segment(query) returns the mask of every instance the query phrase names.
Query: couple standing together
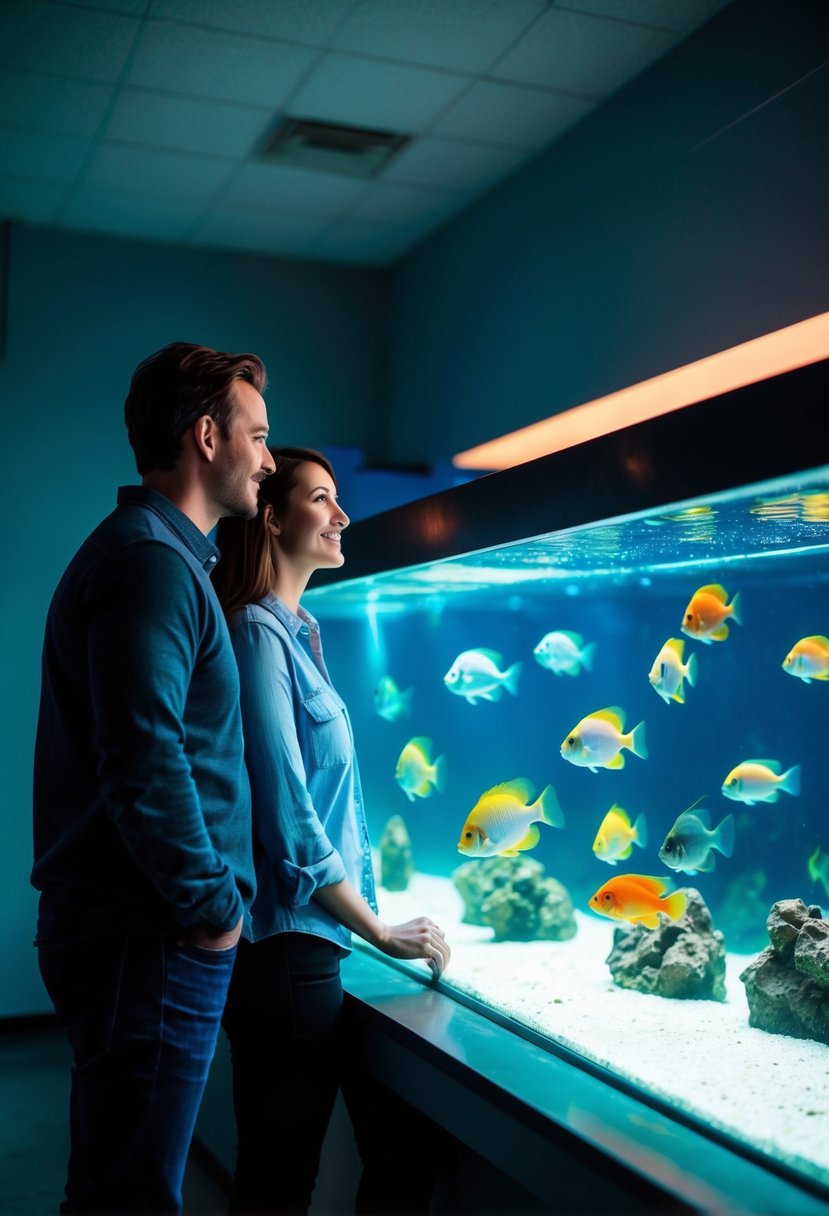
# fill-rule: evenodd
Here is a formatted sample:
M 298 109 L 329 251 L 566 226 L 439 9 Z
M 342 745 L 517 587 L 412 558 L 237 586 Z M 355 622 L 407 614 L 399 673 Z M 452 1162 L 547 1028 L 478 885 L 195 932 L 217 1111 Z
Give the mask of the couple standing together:
M 391 927 L 377 917 L 370 851 L 350 722 L 325 668 L 317 624 L 299 602 L 313 571 L 343 564 L 339 538 L 349 519 L 338 505 L 335 473 L 324 456 L 307 448 L 268 448 L 264 366 L 258 358 L 175 342 L 140 363 L 133 376 L 124 411 L 142 485 L 119 489 L 116 508 L 80 547 L 55 591 L 46 624 L 34 781 L 34 884 L 40 891 L 37 939 L 41 975 L 73 1052 L 66 1212 L 180 1212 L 182 1174 L 221 1021 L 230 1039 L 238 1142 L 233 1211 L 305 1213 L 309 1205 L 324 1136 L 338 1088 L 348 1104 L 363 1165 L 357 1211 L 426 1210 L 429 1195 L 398 1197 L 400 1157 L 392 1148 L 422 1130 L 417 1115 L 361 1070 L 344 1007 L 339 965 L 355 932 L 394 958 L 425 958 L 438 976 L 450 958 L 442 931 L 427 916 Z

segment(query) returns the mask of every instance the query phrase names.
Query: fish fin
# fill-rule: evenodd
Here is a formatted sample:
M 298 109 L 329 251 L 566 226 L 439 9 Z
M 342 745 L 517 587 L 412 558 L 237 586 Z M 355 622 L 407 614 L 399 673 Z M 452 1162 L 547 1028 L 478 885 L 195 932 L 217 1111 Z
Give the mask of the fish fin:
M 711 849 L 701 861 L 697 863 L 695 872 L 704 873 L 709 873 L 714 871 L 716 867 L 715 857 Z
M 593 664 L 595 656 L 596 646 L 596 642 L 590 642 L 581 651 L 580 659 L 582 667 L 589 672 L 592 672 Z
M 562 668 L 555 673 L 559 675 L 566 674 L 572 678 L 577 677 L 580 673 L 580 669 L 578 659 L 575 659 L 571 665 Z
M 647 846 L 648 840 L 648 835 L 646 819 L 644 813 L 640 813 L 633 824 L 634 837 L 634 841 L 638 846 L 643 848 Z
M 481 798 L 487 798 L 499 795 L 505 795 L 519 802 L 523 808 L 533 800 L 534 794 L 534 786 L 529 779 L 520 777 L 499 784 L 486 791 Z
M 788 794 L 796 796 L 800 794 L 801 783 L 801 770 L 799 765 L 794 765 L 782 775 L 780 785 Z
M 511 665 L 505 673 L 503 679 L 503 683 L 512 695 L 517 696 L 518 690 L 518 680 L 523 665 L 521 661 L 517 661 Z
M 780 762 L 773 759 L 753 758 L 742 762 L 745 764 L 751 764 L 760 765 L 769 768 L 776 776 L 781 773 L 782 766 Z
M 768 795 L 762 800 L 768 803 L 776 803 L 779 799 L 779 789 L 774 789 L 768 793 Z
M 678 703 L 685 704 L 685 699 L 682 683 L 681 682 L 676 691 L 673 695 L 671 699 Z
M 504 658 L 499 652 L 486 648 L 478 648 L 476 653 L 481 655 L 492 661 L 499 668 Z
M 594 765 L 588 765 L 589 771 L 596 773 L 598 770 L 596 766 Z
M 409 746 L 414 746 L 423 753 L 425 758 L 431 763 L 430 759 L 433 744 L 431 739 L 427 737 L 414 737 L 409 740 Z
M 622 852 L 618 854 L 618 860 L 624 860 L 630 857 L 633 851 L 632 844 L 629 844 L 627 848 Z
M 625 759 L 621 752 L 618 752 L 614 757 L 606 762 L 603 767 L 613 770 L 623 768 L 625 765 Z
M 635 924 L 640 924 L 650 929 L 657 929 L 659 926 L 659 917 L 655 912 L 647 915 L 638 917 L 631 922 Z
M 631 739 L 630 750 L 641 759 L 648 759 L 648 751 L 645 736 L 645 722 L 641 721 L 631 732 Z
M 670 647 L 678 656 L 681 661 L 684 654 L 684 640 L 671 637 L 666 643 L 666 646 Z
M 819 673 L 814 673 L 808 678 L 804 678 L 804 683 L 809 683 L 813 679 L 818 680 L 825 681 L 829 680 L 829 671 L 824 671 Z
M 445 788 L 447 777 L 447 760 L 445 755 L 441 755 L 436 760 L 434 766 L 434 784 L 437 792 L 442 793 Z
M 520 855 L 517 848 L 503 849 L 498 855 L 506 857 L 515 857 Z
M 624 876 L 625 881 L 632 883 L 635 886 L 640 887 L 656 895 L 661 895 L 669 890 L 670 881 L 660 877 L 654 876 L 634 874 L 629 874 Z
M 410 802 L 415 802 L 415 795 L 411 791 L 407 789 L 403 791 Z
M 828 650 L 829 650 L 829 638 L 824 635 L 812 635 L 803 639 L 801 641 L 814 643 Z
M 499 701 L 502 695 L 502 691 L 501 686 L 497 685 L 492 688 L 484 691 L 479 694 L 483 699 L 491 702 L 495 702 Z
M 433 783 L 431 779 L 427 778 L 418 785 L 414 787 L 412 792 L 419 797 L 423 798 L 427 797 L 432 793 L 433 787 Z
M 672 920 L 677 921 L 684 915 L 687 904 L 687 897 L 681 890 L 671 895 L 664 901 L 661 910 L 665 912 Z
M 733 815 L 728 814 L 715 829 L 715 833 L 716 839 L 712 840 L 712 847 L 716 848 L 725 856 L 730 858 L 732 856 L 735 842 L 735 823 Z
M 515 846 L 516 851 L 525 851 L 535 847 L 540 837 L 540 833 L 538 827 L 533 823 L 528 830 L 527 834 Z
M 581 650 L 583 646 L 583 636 L 576 632 L 565 630 L 560 630 L 559 633 L 570 640 L 577 649 Z
M 609 722 L 615 726 L 619 731 L 624 731 L 625 715 L 624 710 L 616 706 L 609 706 L 589 714 L 587 718 L 595 718 L 604 720 Z
M 689 657 L 686 674 L 686 678 L 691 687 L 695 687 L 698 674 L 698 662 L 696 654 L 692 653 Z
M 739 624 L 743 624 L 742 617 L 742 606 L 740 594 L 739 592 L 734 595 L 730 605 L 731 615 L 734 621 Z
M 475 693 L 468 693 L 466 694 L 462 694 L 470 705 L 474 705 L 477 704 L 479 694 Z
M 536 804 L 540 811 L 541 821 L 554 828 L 563 828 L 565 824 L 564 814 L 561 809 L 554 788 L 548 784 L 541 793 Z
M 727 600 L 727 593 L 724 587 L 720 584 L 712 584 L 702 586 L 698 589 L 697 594 L 703 593 L 708 594 L 725 604 Z
M 708 635 L 708 641 L 725 641 L 729 635 L 729 628 L 727 624 L 723 624 L 719 628 Z

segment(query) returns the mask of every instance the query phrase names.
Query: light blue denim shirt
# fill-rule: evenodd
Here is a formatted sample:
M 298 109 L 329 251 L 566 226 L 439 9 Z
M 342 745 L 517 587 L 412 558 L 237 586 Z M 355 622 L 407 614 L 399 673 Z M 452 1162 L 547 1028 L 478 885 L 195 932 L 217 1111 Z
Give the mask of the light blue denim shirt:
M 376 912 L 375 891 L 369 843 L 351 725 L 344 703 L 332 686 L 323 658 L 318 622 L 300 606 L 296 615 L 275 595 L 235 612 L 229 620 L 231 639 L 239 668 L 245 755 L 251 786 L 257 894 L 251 909 L 252 931 L 247 925 L 244 933 L 254 941 L 282 932 L 306 932 L 329 939 L 347 950 L 351 949 L 351 932 L 311 897 L 317 888 L 347 879 Z

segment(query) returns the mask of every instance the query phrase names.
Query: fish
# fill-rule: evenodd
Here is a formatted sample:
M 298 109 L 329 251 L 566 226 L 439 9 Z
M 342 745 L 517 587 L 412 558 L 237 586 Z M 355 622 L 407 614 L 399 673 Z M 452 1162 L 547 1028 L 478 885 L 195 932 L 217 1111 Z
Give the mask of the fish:
M 742 624 L 740 594 L 735 594 L 730 604 L 726 603 L 728 594 L 721 584 L 712 584 L 700 587 L 693 595 L 685 611 L 681 628 L 682 632 L 698 641 L 709 644 L 715 641 L 723 641 L 729 636 L 729 627 L 726 621 L 730 616 L 736 624 Z
M 470 704 L 476 704 L 479 699 L 494 701 L 500 700 L 504 686 L 513 695 L 517 695 L 518 679 L 523 664 L 518 660 L 505 671 L 499 670 L 503 658 L 497 651 L 481 648 L 465 651 L 459 654 L 444 677 L 444 683 L 450 692 L 465 697 Z
M 592 642 L 585 644 L 581 634 L 568 631 L 554 631 L 546 634 L 533 649 L 533 655 L 539 664 L 557 675 L 566 674 L 573 677 L 577 676 L 584 670 L 591 671 L 595 652 L 596 644 Z
M 401 691 L 394 680 L 390 675 L 385 675 L 379 681 L 374 690 L 374 702 L 376 713 L 387 721 L 394 721 L 403 716 L 410 717 L 413 692 L 412 688 Z
M 411 803 L 417 797 L 426 798 L 435 791 L 442 792 L 445 787 L 447 762 L 445 756 L 440 756 L 432 763 L 432 741 L 424 737 L 414 737 L 407 742 L 398 759 L 395 772 L 395 778 Z
M 818 882 L 822 883 L 825 893 L 829 898 L 829 856 L 822 851 L 818 846 L 808 860 L 807 867 L 809 876 L 813 882 Z
M 645 739 L 645 722 L 640 722 L 629 734 L 624 734 L 625 713 L 618 707 L 612 706 L 594 712 L 581 720 L 566 737 L 560 748 L 562 757 L 575 765 L 588 768 L 595 773 L 598 767 L 617 769 L 624 767 L 625 759 L 621 752 L 624 747 L 645 760 L 648 755 Z
M 634 844 L 643 849 L 647 844 L 647 828 L 644 814 L 639 814 L 632 825 L 627 812 L 615 803 L 605 816 L 599 828 L 593 844 L 593 851 L 598 859 L 614 866 L 621 860 L 628 858 L 632 853 Z
M 686 895 L 680 890 L 669 895 L 670 883 L 662 878 L 635 874 L 627 874 L 613 877 L 600 887 L 589 900 L 589 905 L 595 912 L 612 919 L 623 920 L 653 929 L 658 928 L 660 912 L 676 922 L 683 916 L 687 903 Z
M 533 801 L 533 786 L 526 778 L 517 778 L 493 787 L 484 793 L 470 812 L 464 824 L 458 844 L 458 851 L 468 856 L 483 857 L 500 856 L 517 856 L 519 852 L 533 848 L 538 842 L 540 835 L 537 823 L 559 828 L 564 828 L 564 817 L 552 785 L 546 786 L 537 800 Z
M 800 792 L 800 765 L 795 765 L 781 773 L 781 764 L 775 760 L 755 760 L 744 761 L 731 770 L 722 785 L 721 792 L 730 799 L 752 805 L 758 802 L 777 802 L 780 789 L 796 797 Z
M 687 663 L 683 663 L 684 651 L 684 640 L 670 637 L 656 657 L 648 677 L 650 684 L 667 705 L 672 700 L 683 704 L 685 700 L 684 683 L 686 679 L 691 687 L 695 686 L 697 675 L 697 659 L 695 653 L 690 655 Z
M 782 663 L 783 669 L 791 675 L 797 677 L 807 684 L 814 680 L 829 681 L 829 638 L 823 635 L 814 635 L 802 638 L 796 642 Z
M 680 815 L 669 832 L 658 854 L 660 860 L 671 869 L 692 874 L 699 872 L 706 873 L 713 871 L 715 867 L 714 848 L 726 857 L 732 857 L 735 838 L 735 828 L 733 816 L 728 814 L 714 830 L 710 829 L 708 809 L 699 806 L 699 801 Z

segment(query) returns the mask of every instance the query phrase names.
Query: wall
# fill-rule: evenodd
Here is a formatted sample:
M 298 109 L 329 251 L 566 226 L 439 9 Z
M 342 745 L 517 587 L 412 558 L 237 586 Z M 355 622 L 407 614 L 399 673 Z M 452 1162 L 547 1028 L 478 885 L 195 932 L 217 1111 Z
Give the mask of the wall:
M 391 459 L 448 458 L 461 449 L 829 308 L 829 225 L 825 222 L 829 193 L 829 31 L 825 0 L 737 0 L 556 144 L 474 205 L 399 264 L 392 277 L 390 379 L 392 395 Z
M 2 433 L 0 490 L 3 572 L 0 582 L 0 765 L 3 793 L 0 805 L 0 976 L 0 1017 L 48 1010 L 31 948 L 37 900 L 27 881 L 31 862 L 31 766 L 39 687 L 40 650 L 45 613 L 59 575 L 82 539 L 113 506 L 115 486 L 138 481 L 123 424 L 122 405 L 131 374 L 139 360 L 170 340 L 196 341 L 228 350 L 253 350 L 264 358 L 270 374 L 268 401 L 272 438 L 280 443 L 357 444 L 382 454 L 385 279 L 380 273 L 185 250 L 12 226 L 8 353 L 0 369 Z

